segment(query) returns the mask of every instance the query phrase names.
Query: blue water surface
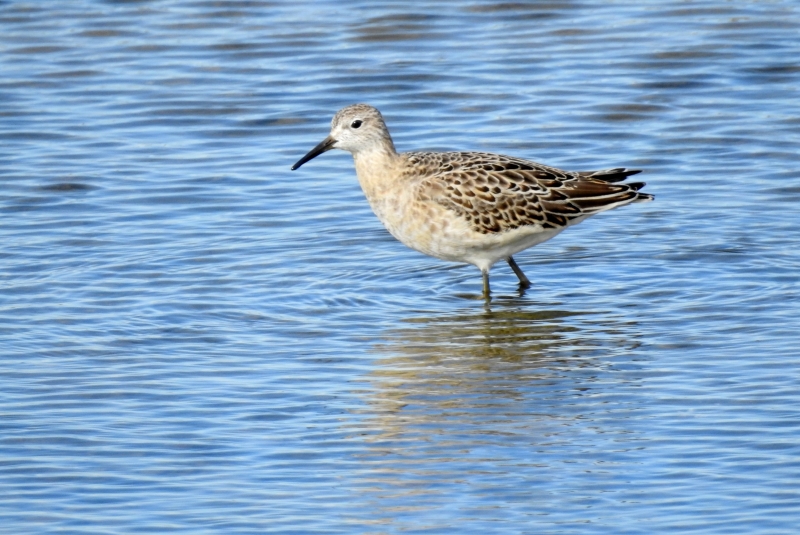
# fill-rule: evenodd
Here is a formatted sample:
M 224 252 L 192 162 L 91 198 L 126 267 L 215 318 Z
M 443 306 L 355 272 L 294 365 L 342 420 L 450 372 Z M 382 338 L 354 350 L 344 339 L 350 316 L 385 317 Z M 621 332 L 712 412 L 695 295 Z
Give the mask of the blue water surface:
M 395 534 L 513 534 L 792 533 L 800 523 L 800 211 L 800 5 L 791 1 L 679 1 L 425 2 L 119 1 L 0 2 L 0 534 Z M 480 150 L 516 155 L 567 169 L 638 168 L 656 200 L 600 215 L 515 258 L 535 284 L 522 295 L 504 263 L 492 270 L 494 300 L 483 303 L 478 269 L 428 258 L 397 243 L 373 216 L 360 191 L 349 155 L 335 150 L 291 173 L 289 167 L 327 134 L 333 112 L 356 101 L 380 107 L 400 150 Z

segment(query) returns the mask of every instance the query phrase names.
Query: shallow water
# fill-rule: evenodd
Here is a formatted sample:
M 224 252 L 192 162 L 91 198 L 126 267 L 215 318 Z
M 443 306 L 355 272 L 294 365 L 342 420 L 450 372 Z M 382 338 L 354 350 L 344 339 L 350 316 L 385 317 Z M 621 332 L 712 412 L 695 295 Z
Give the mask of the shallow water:
M 789 533 L 800 523 L 800 377 L 798 371 L 800 144 L 800 8 L 793 2 L 448 2 L 436 9 L 413 3 L 356 3 L 350 8 L 296 2 L 85 1 L 0 3 L 0 236 L 0 417 L 0 533 L 376 533 Z M 330 152 L 292 173 L 288 167 L 325 136 L 334 111 L 361 100 L 381 108 L 399 149 L 482 150 L 518 155 L 567 169 L 638 167 L 657 201 L 600 215 L 516 258 L 535 286 L 521 296 L 507 265 L 492 271 L 494 299 L 488 307 L 480 300 L 480 272 L 419 255 L 393 240 L 369 211 L 346 153 Z

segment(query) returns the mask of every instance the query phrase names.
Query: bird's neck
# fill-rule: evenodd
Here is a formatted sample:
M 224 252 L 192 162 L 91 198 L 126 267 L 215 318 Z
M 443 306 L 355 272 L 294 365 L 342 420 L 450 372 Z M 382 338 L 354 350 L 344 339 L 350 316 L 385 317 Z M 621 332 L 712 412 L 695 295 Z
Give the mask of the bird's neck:
M 397 177 L 397 170 L 399 155 L 395 152 L 393 144 L 389 143 L 373 148 L 375 149 L 360 151 L 353 154 L 358 180 L 368 199 L 377 199 L 386 194 L 386 190 Z

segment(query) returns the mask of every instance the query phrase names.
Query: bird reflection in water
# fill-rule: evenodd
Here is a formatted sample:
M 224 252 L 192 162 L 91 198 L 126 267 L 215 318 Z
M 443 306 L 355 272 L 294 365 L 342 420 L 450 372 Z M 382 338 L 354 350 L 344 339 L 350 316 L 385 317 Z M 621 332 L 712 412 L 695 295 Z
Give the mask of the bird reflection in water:
M 637 345 L 634 324 L 622 324 L 604 313 L 578 313 L 561 310 L 532 311 L 511 307 L 480 312 L 473 310 L 437 318 L 419 317 L 407 320 L 406 325 L 388 333 L 377 349 L 383 356 L 366 380 L 364 417 L 353 432 L 365 441 L 360 486 L 383 521 L 397 522 L 396 513 L 411 510 L 432 512 L 461 498 L 464 491 L 481 494 L 480 507 L 506 507 L 501 503 L 510 493 L 518 499 L 541 499 L 555 488 L 549 477 L 590 478 L 586 473 L 601 474 L 595 468 L 587 469 L 586 449 L 601 448 L 621 434 L 631 434 L 616 420 L 609 424 L 607 402 L 614 400 L 616 381 L 636 381 L 627 371 L 619 375 L 614 368 L 621 359 L 629 363 Z M 613 404 L 613 411 L 634 410 L 618 398 Z

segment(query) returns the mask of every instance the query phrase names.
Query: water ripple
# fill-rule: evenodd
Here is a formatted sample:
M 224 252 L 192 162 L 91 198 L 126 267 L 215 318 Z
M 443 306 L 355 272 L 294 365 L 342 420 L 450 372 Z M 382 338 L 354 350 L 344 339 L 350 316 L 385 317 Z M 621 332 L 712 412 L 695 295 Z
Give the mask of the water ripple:
M 181 0 L 0 4 L 0 181 L 0 278 L 0 414 L 0 533 L 437 533 L 789 533 L 800 521 L 797 391 L 798 227 L 792 206 L 800 192 L 797 8 L 791 1 L 633 5 L 619 2 L 455 2 L 436 7 L 387 3 L 335 5 Z M 343 105 L 365 101 L 382 108 L 399 149 L 484 150 L 524 156 L 568 169 L 637 166 L 657 201 L 602 215 L 516 258 L 535 285 L 520 295 L 514 275 L 500 264 L 493 271 L 494 302 L 482 303 L 478 270 L 423 257 L 395 242 L 368 210 L 347 155 L 333 151 L 293 174 L 288 167 L 326 135 L 331 115 Z

